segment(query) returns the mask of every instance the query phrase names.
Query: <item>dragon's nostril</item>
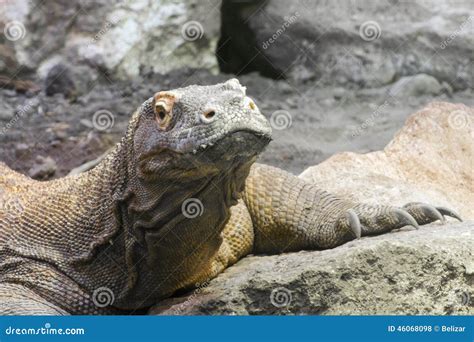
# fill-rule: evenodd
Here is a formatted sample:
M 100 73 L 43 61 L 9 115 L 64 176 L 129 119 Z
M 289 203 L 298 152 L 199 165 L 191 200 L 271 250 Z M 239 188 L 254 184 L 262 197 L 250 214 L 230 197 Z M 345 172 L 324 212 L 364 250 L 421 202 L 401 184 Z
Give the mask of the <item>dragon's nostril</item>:
M 210 123 L 215 120 L 216 114 L 215 110 L 211 109 L 206 111 L 201 114 L 201 120 L 202 122 L 208 124 L 206 123 Z
M 216 112 L 212 110 L 210 111 L 209 111 L 205 113 L 204 114 L 204 115 L 206 119 L 210 119 L 214 117 L 216 113 L 214 113 Z

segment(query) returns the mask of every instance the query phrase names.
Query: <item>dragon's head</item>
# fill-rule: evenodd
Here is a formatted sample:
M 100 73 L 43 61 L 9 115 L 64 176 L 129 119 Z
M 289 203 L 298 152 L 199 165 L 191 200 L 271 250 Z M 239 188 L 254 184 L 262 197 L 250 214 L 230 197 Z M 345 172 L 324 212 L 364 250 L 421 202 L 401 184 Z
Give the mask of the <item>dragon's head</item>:
M 141 261 L 131 267 L 138 269 L 140 276 L 133 291 L 127 291 L 127 296 L 116 299 L 115 305 L 124 308 L 150 305 L 162 295 L 174 293 L 177 284 L 191 284 L 196 273 L 206 269 L 222 242 L 220 233 L 230 215 L 230 207 L 236 204 L 245 187 L 245 182 L 252 164 L 271 139 L 271 129 L 269 123 L 235 78 L 224 83 L 208 86 L 190 86 L 169 91 L 161 91 L 146 101 L 134 114 L 125 137 L 114 154 L 126 168 L 124 176 L 125 186 L 118 187 L 118 209 L 124 229 L 133 237 L 131 244 L 123 243 L 131 253 L 138 253 L 136 259 Z M 111 158 L 111 164 L 117 171 L 124 170 Z M 180 272 L 173 272 L 178 264 Z
M 162 91 L 157 93 L 143 104 L 137 117 L 133 136 L 133 148 L 137 161 L 138 177 L 150 180 L 156 178 L 192 180 L 199 178 L 208 177 L 252 163 L 258 155 L 270 141 L 271 133 L 270 125 L 252 100 L 246 96 L 245 89 L 236 78 L 223 83 L 209 86 L 200 86 L 194 85 L 169 91 Z

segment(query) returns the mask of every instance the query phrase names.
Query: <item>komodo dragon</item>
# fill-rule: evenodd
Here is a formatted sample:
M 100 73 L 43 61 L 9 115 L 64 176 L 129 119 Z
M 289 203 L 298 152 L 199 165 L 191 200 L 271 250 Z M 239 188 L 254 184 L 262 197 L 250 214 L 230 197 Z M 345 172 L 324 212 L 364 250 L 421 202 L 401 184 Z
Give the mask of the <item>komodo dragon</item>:
M 383 205 L 368 205 L 338 198 L 280 169 L 254 163 L 258 155 L 271 140 L 271 126 L 236 79 L 210 86 L 190 86 L 170 91 L 159 92 L 142 104 L 132 117 L 124 137 L 111 153 L 96 167 L 82 174 L 45 182 L 34 181 L 0 164 L 0 194 L 3 205 L 0 209 L 0 314 L 120 314 L 145 313 L 148 307 L 180 290 L 192 288 L 195 283 L 204 283 L 249 253 L 278 253 L 308 249 L 329 249 L 364 235 L 380 234 L 408 225 L 414 226 L 444 219 L 444 215 L 459 218 L 452 210 L 420 203 L 411 203 L 402 208 Z M 107 306 L 103 305 L 105 295 L 109 296 Z

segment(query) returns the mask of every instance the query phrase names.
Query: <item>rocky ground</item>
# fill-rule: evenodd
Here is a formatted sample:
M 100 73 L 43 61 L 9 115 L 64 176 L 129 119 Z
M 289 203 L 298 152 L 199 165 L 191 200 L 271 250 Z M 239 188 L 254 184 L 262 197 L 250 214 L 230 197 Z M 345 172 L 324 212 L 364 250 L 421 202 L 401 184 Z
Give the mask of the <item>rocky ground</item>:
M 474 105 L 474 98 L 470 90 L 454 92 L 441 86 L 433 77 L 422 75 L 410 77 L 401 95 L 391 95 L 390 90 L 396 89 L 396 84 L 381 88 L 354 90 L 337 87 L 319 87 L 309 83 L 296 87 L 284 80 L 271 80 L 255 74 L 239 76 L 241 83 L 247 85 L 249 95 L 253 97 L 263 113 L 273 122 L 274 140 L 261 157 L 261 162 L 272 164 L 297 174 L 308 167 L 319 163 L 335 153 L 342 151 L 367 152 L 381 149 L 402 126 L 408 115 L 433 100 Z M 109 83 L 95 85 L 90 91 L 75 98 L 69 98 L 63 94 L 47 96 L 44 91 L 20 93 L 12 89 L 0 89 L 0 130 L 0 160 L 17 170 L 39 179 L 48 179 L 63 176 L 76 167 L 99 156 L 120 139 L 131 114 L 143 101 L 157 91 L 194 83 L 212 84 L 235 76 L 226 74 L 212 75 L 208 71 L 190 69 L 164 75 L 155 74 L 128 81 L 117 80 Z M 105 130 L 94 120 L 94 114 L 104 112 Z
M 67 174 L 69 170 L 100 155 L 119 139 L 133 110 L 156 91 L 194 83 L 207 84 L 238 76 L 274 127 L 274 140 L 261 158 L 262 162 L 279 166 L 296 174 L 340 151 L 368 152 L 382 148 L 402 125 L 408 114 L 435 100 L 472 105 L 474 42 L 472 32 L 474 12 L 469 1 L 389 1 L 373 2 L 293 1 L 290 5 L 281 0 L 246 2 L 229 0 L 141 1 L 81 1 L 77 3 L 66 1 L 17 0 L 1 2 L 0 11 L 0 89 L 0 159 L 15 169 L 39 179 L 49 179 Z M 104 122 L 94 122 L 99 116 Z
M 423 227 L 419 230 L 404 230 L 376 237 L 363 238 L 334 249 L 324 251 L 291 253 L 274 256 L 251 256 L 242 260 L 209 283 L 200 284 L 194 292 L 183 296 L 166 300 L 153 308 L 150 314 L 177 315 L 181 314 L 194 315 L 210 314 L 225 315 L 282 315 L 289 314 L 346 315 L 365 314 L 392 315 L 396 314 L 419 315 L 474 314 L 474 304 L 471 298 L 474 285 L 474 270 L 472 246 L 474 239 L 472 232 L 474 223 L 450 223 L 447 227 L 434 224 Z

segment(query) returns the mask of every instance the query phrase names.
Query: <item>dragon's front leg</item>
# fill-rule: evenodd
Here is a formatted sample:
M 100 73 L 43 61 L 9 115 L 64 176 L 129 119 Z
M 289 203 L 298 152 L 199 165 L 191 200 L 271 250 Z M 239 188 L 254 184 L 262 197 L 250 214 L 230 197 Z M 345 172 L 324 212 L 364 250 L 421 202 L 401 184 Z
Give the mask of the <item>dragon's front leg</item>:
M 0 315 L 68 315 L 68 313 L 59 307 L 49 302 L 30 289 L 21 285 L 8 283 L 0 283 Z
M 460 219 L 458 215 L 451 210 L 443 207 L 436 208 L 427 204 L 419 203 L 410 203 L 402 208 L 384 205 L 372 205 L 354 202 L 339 198 L 282 170 L 268 166 L 256 164 L 252 168 L 246 183 L 244 195 L 244 200 L 251 216 L 255 232 L 254 253 L 280 253 L 284 251 L 295 251 L 305 249 L 324 249 L 334 247 L 364 235 L 374 235 L 388 232 L 408 225 L 417 228 L 419 224 L 425 224 L 439 220 L 444 222 L 444 216 L 449 216 Z

